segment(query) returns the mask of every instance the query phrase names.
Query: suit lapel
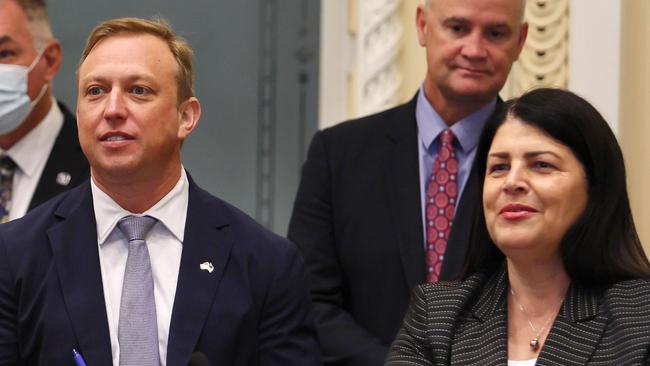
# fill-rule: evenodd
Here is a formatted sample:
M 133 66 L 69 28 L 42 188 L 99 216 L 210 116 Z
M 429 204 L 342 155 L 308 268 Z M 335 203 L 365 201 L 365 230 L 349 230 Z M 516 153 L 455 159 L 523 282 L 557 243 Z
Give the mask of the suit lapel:
M 598 316 L 598 298 L 601 292 L 597 289 L 590 289 L 572 285 L 569 289 L 562 309 L 551 329 L 536 365 L 585 365 L 593 354 L 602 337 L 607 320 L 605 316 Z M 580 334 L 580 337 L 562 337 L 557 334 Z M 570 358 L 562 357 L 561 353 L 566 353 Z
M 209 312 L 214 302 L 218 286 L 226 267 L 233 241 L 227 220 L 223 214 L 223 208 L 217 205 L 211 196 L 197 187 L 190 177 L 189 203 L 180 268 L 172 314 L 167 353 L 167 365 L 183 365 L 187 364 L 198 341 Z M 201 263 L 212 263 L 213 272 L 201 268 Z
M 507 302 L 508 276 L 504 264 L 487 273 L 495 273 L 485 281 L 487 275 L 482 274 L 472 287 L 478 289 L 479 296 L 471 310 L 472 318 L 467 322 L 468 326 L 463 327 L 463 332 L 457 335 L 452 350 L 451 364 L 455 365 L 454 358 L 467 355 L 466 350 L 470 349 L 474 355 L 479 355 L 482 359 L 474 361 L 484 365 L 506 365 L 508 357 L 508 321 Z
M 409 103 L 400 108 L 395 110 L 395 116 L 391 117 L 390 125 L 387 129 L 387 154 L 385 162 L 385 173 L 388 189 L 388 202 L 398 236 L 398 242 L 402 265 L 410 289 L 423 282 L 425 275 L 423 229 L 422 225 L 417 136 L 417 127 L 415 117 L 416 96 Z
M 494 365 L 505 365 L 507 361 L 507 313 L 506 294 L 508 281 L 505 266 L 496 269 L 495 274 L 489 277 L 483 273 L 477 273 L 468 278 L 464 285 L 469 293 L 476 292 L 478 297 L 470 296 L 465 297 L 465 301 L 473 302 L 466 314 L 461 312 L 459 316 L 462 326 L 457 326 L 451 344 L 450 364 L 454 365 L 469 364 Z M 459 304 L 460 310 L 469 304 Z
M 63 104 L 59 103 L 59 107 L 64 115 L 64 119 L 63 124 L 54 144 L 29 205 L 28 211 L 56 195 L 81 183 L 89 176 L 89 170 L 87 161 L 81 149 L 79 142 L 75 118 Z
M 96 227 L 89 182 L 86 182 L 73 193 L 68 196 L 55 213 L 62 221 L 51 228 L 47 232 L 53 254 L 54 260 L 62 291 L 63 299 L 82 353 L 88 364 L 111 364 L 112 354 L 102 283 L 96 231 Z

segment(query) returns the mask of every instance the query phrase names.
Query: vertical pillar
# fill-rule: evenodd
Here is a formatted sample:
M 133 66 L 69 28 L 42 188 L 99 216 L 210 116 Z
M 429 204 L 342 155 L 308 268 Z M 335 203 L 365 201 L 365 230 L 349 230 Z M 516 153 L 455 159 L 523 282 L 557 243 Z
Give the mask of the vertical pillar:
M 647 64 L 650 59 L 650 2 L 646 0 L 627 0 L 622 2 L 621 59 L 620 126 L 620 141 L 625 155 L 631 203 L 636 226 L 647 253 L 650 253 L 650 190 L 650 69 Z

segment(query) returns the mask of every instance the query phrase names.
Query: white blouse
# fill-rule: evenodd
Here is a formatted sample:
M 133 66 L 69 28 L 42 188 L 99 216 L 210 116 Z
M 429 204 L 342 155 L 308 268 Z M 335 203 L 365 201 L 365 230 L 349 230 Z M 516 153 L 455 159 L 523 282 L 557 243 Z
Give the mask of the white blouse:
M 529 360 L 508 360 L 507 366 L 535 366 L 537 359 L 531 359 Z

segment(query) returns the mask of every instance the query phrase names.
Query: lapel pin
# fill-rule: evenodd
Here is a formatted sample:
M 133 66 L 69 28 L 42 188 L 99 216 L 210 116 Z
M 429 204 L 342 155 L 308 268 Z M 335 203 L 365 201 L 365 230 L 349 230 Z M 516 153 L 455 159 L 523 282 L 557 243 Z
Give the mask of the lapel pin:
M 212 263 L 210 262 L 204 262 L 200 264 L 200 269 L 203 270 L 207 271 L 210 273 L 212 273 L 214 269 L 214 267 Z
M 62 186 L 68 186 L 71 180 L 71 175 L 67 172 L 59 172 L 56 177 L 56 183 Z

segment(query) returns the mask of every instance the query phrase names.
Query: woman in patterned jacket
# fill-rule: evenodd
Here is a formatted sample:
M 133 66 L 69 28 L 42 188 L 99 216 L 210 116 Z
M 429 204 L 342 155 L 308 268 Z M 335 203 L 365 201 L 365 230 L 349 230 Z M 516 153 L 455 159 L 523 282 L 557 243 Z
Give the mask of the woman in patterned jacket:
M 459 281 L 420 285 L 414 290 L 411 306 L 387 359 L 386 365 L 650 365 L 650 267 L 635 230 L 627 194 L 623 156 L 614 135 L 601 115 L 585 100 L 568 91 L 556 89 L 537 89 L 505 104 L 503 110 L 486 125 L 478 147 L 476 161 L 484 204 L 477 212 L 464 273 Z

